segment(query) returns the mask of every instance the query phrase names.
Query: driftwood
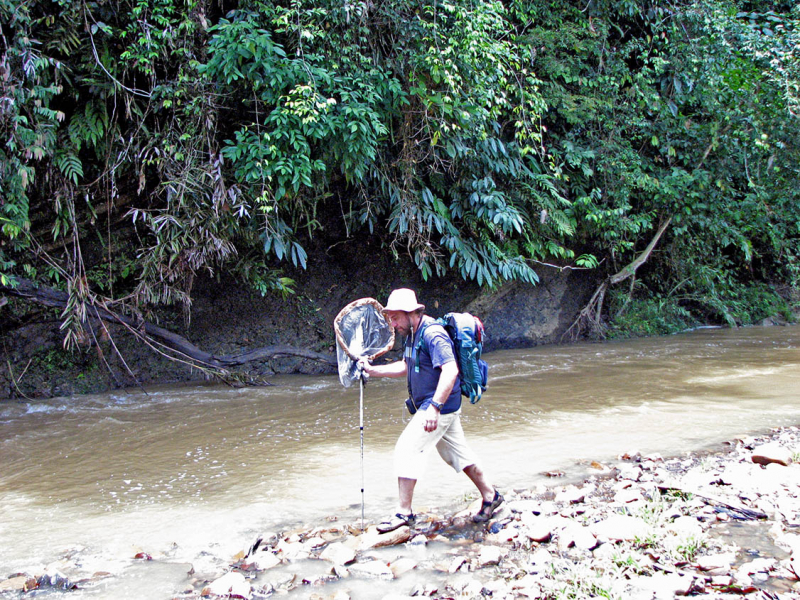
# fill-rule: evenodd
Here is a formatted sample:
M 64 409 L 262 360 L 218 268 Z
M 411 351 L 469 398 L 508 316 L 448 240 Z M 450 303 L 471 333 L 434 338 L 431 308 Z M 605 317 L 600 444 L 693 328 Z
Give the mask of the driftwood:
M 195 361 L 203 366 L 221 369 L 245 364 L 249 362 L 285 356 L 294 356 L 325 363 L 334 368 L 338 363 L 333 355 L 320 353 L 305 349 L 284 345 L 267 346 L 235 355 L 216 355 L 200 349 L 184 337 L 145 320 L 125 315 L 95 303 L 86 307 L 87 315 L 92 318 L 124 326 L 133 333 L 157 340 L 184 357 Z M 49 307 L 66 308 L 68 301 L 68 294 L 62 291 L 45 287 L 37 287 L 32 281 L 16 278 L 17 285 L 13 287 L 0 285 L 0 293 L 17 297 Z
M 663 492 L 673 491 L 685 494 L 689 494 L 700 499 L 707 504 L 714 507 L 719 512 L 725 512 L 735 519 L 742 520 L 747 520 L 768 519 L 768 515 L 764 512 L 746 507 L 742 504 L 726 498 L 701 492 L 695 489 L 686 488 L 669 485 L 659 485 L 659 490 Z

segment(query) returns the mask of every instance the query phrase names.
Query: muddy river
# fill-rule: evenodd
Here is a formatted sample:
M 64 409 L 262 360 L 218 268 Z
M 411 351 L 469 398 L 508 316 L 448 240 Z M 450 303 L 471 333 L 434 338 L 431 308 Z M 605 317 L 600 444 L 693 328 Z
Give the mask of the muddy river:
M 151 388 L 80 397 L 0 404 L 0 577 L 19 571 L 37 572 L 68 556 L 85 570 L 114 573 L 109 583 L 70 594 L 70 598 L 167 598 L 185 588 L 187 567 L 210 556 L 228 559 L 262 533 L 302 524 L 320 524 L 330 517 L 356 522 L 361 516 L 361 476 L 358 387 L 345 388 L 333 377 L 283 377 L 270 387 L 237 389 L 216 385 Z M 668 455 L 714 447 L 737 436 L 800 423 L 800 326 L 701 330 L 674 336 L 621 342 L 589 343 L 489 353 L 485 358 L 490 365 L 490 387 L 480 404 L 463 407 L 465 433 L 491 479 L 501 488 L 529 487 L 546 480 L 545 471 L 563 471 L 568 479 L 581 477 L 590 462 L 608 460 L 629 450 Z M 371 380 L 365 389 L 364 477 L 366 519 L 374 521 L 393 511 L 396 492 L 390 461 L 393 445 L 406 420 L 404 380 Z M 417 488 L 414 510 L 451 509 L 467 503 L 473 490 L 466 477 L 452 473 L 434 456 Z M 144 566 L 133 558 L 140 551 L 162 558 L 156 566 Z

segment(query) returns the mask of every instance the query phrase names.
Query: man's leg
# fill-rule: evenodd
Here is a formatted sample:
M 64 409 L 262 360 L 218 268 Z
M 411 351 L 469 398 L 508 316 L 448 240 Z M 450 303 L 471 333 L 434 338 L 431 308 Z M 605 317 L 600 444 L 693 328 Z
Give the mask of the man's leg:
M 494 498 L 495 492 L 495 488 L 486 481 L 483 471 L 475 464 L 463 468 L 464 472 L 477 487 L 484 501 L 491 502 Z
M 417 480 L 401 477 L 398 478 L 399 500 L 399 509 L 402 514 L 412 514 L 412 506 L 413 494 Z

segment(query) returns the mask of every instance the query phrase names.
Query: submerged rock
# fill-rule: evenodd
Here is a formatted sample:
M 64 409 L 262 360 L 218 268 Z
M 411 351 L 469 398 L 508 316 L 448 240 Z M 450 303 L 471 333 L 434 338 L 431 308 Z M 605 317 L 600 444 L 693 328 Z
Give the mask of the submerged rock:
M 394 574 L 390 567 L 384 562 L 377 560 L 373 560 L 365 563 L 355 563 L 349 567 L 350 573 L 354 575 L 379 578 L 380 579 L 394 579 Z

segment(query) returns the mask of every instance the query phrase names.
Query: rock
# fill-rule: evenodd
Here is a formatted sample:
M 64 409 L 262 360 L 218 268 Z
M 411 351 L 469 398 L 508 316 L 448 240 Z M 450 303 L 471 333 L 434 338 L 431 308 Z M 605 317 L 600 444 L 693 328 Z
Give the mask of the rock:
M 364 563 L 355 563 L 349 567 L 349 572 L 354 575 L 390 580 L 395 578 L 394 573 L 388 565 L 382 561 L 378 560 L 374 560 Z
M 584 490 L 570 486 L 558 493 L 555 498 L 556 502 L 561 502 L 574 504 L 584 502 L 586 494 Z
M 530 556 L 530 564 L 527 569 L 529 573 L 538 573 L 543 571 L 548 568 L 553 559 L 552 555 L 547 549 L 539 549 Z
M 696 563 L 698 569 L 705 571 L 709 571 L 723 569 L 729 570 L 736 557 L 735 553 L 724 553 L 720 554 L 717 554 L 698 557 Z
M 281 560 L 273 553 L 268 551 L 266 552 L 258 552 L 248 559 L 244 559 L 237 567 L 245 571 L 264 571 L 281 564 Z
M 590 530 L 599 541 L 633 541 L 638 538 L 643 540 L 649 531 L 649 527 L 641 518 L 623 515 L 613 515 L 607 519 L 594 524 L 590 526 Z
M 792 463 L 792 456 L 790 451 L 776 442 L 772 442 L 755 447 L 752 454 L 751 459 L 753 463 L 764 465 L 775 463 L 780 465 L 787 466 Z
M 597 546 L 592 550 L 592 555 L 596 560 L 605 561 L 613 560 L 615 556 L 619 555 L 619 551 L 613 543 L 604 543 Z
M 409 540 L 411 536 L 411 531 L 409 527 L 405 526 L 399 528 L 391 532 L 380 534 L 376 527 L 372 526 L 368 528 L 367 532 L 357 538 L 357 548 L 361 551 L 377 548 L 397 545 L 405 542 Z
M 460 597 L 465 598 L 470 598 L 481 597 L 481 593 L 483 589 L 483 584 L 475 578 L 471 578 L 467 580 L 461 589 L 461 593 Z
M 703 534 L 703 529 L 701 523 L 694 517 L 686 516 L 682 516 L 666 526 L 667 531 L 671 531 L 680 537 L 685 538 L 692 536 L 699 536 Z
M 53 587 L 66 590 L 74 589 L 78 587 L 60 572 L 56 571 L 52 573 L 46 573 L 38 578 L 36 587 Z
M 568 526 L 561 531 L 559 535 L 558 544 L 559 550 L 563 551 L 573 546 L 583 550 L 590 550 L 597 545 L 597 541 L 595 537 L 588 528 L 581 525 L 575 522 L 571 522 Z
M 5 592 L 24 592 L 25 590 L 26 583 L 30 578 L 24 575 L 22 576 L 15 576 L 0 582 L 0 593 Z
M 466 561 L 466 559 L 462 556 L 455 556 L 452 560 L 448 566 L 447 571 L 449 574 L 453 574 L 457 572 Z
M 511 585 L 502 579 L 496 579 L 485 582 L 481 591 L 482 595 L 494 598 L 504 598 L 511 593 Z
M 308 549 L 304 545 L 304 544 L 298 541 L 292 541 L 290 542 L 282 540 L 276 546 L 278 552 L 282 553 L 282 556 L 288 560 L 297 560 L 307 558 L 310 554 Z
M 782 532 L 776 536 L 776 543 L 784 548 L 788 549 L 791 554 L 800 556 L 800 535 L 794 534 L 783 534 Z
M 776 558 L 758 558 L 740 566 L 737 571 L 748 575 L 752 575 L 758 573 L 768 573 L 774 570 L 777 564 Z
M 541 514 L 539 502 L 532 500 L 517 500 L 508 503 L 507 505 L 510 511 L 514 513 L 532 513 L 535 515 Z
M 641 576 L 632 578 L 629 583 L 629 588 L 636 590 L 643 590 L 649 592 L 658 599 L 671 599 L 677 596 L 684 596 L 692 589 L 694 580 L 692 577 L 682 575 L 675 573 L 671 574 L 657 573 L 651 576 Z
M 428 541 L 426 536 L 422 534 L 418 534 L 411 539 L 406 543 L 409 545 L 426 545 Z
M 643 501 L 643 497 L 640 490 L 637 488 L 627 488 L 620 491 L 616 493 L 614 497 L 614 501 L 621 504 L 627 504 L 635 502 Z
M 417 561 L 407 557 L 403 557 L 389 563 L 389 567 L 396 579 L 405 573 L 417 568 Z
M 534 576 L 526 573 L 522 578 L 510 582 L 513 591 L 522 596 L 532 598 L 537 598 L 541 596 L 541 591 L 540 578 Z
M 327 543 L 320 535 L 309 538 L 303 544 L 306 550 L 309 551 L 319 548 L 323 546 Z
M 320 559 L 328 561 L 338 565 L 346 565 L 355 561 L 356 557 L 356 551 L 352 548 L 346 546 L 340 542 L 335 542 L 328 545 L 319 556 Z
M 349 569 L 341 565 L 334 564 L 331 570 L 332 574 L 341 579 L 348 577 L 350 574 Z
M 478 559 L 478 565 L 482 568 L 493 565 L 496 565 L 500 563 L 503 557 L 503 549 L 498 546 L 482 546 L 480 552 Z
M 728 575 L 724 575 L 720 576 L 711 576 L 711 585 L 715 587 L 728 587 L 732 585 L 734 580 L 732 576 Z
M 552 536 L 552 528 L 548 519 L 544 518 L 536 518 L 533 522 L 525 523 L 524 530 L 524 535 L 528 537 L 531 540 L 540 543 L 546 542 L 550 540 Z
M 250 585 L 242 574 L 237 572 L 229 572 L 211 583 L 203 590 L 202 595 L 231 596 L 239 596 L 247 599 L 251 598 L 252 592 Z

